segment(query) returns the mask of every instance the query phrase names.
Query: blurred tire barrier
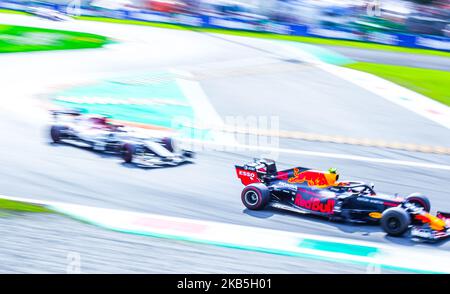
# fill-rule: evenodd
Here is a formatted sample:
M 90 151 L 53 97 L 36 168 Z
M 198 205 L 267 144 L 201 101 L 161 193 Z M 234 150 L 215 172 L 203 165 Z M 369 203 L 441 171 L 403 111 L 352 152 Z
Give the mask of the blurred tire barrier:
M 441 36 L 420 35 L 401 33 L 379 32 L 368 32 L 364 33 L 341 29 L 330 29 L 305 25 L 243 19 L 230 17 L 222 17 L 203 15 L 173 14 L 144 10 L 129 10 L 121 9 L 115 10 L 99 9 L 95 9 L 88 7 L 80 7 L 77 11 L 77 15 L 106 17 L 120 19 L 157 22 L 185 25 L 189 26 L 207 28 L 216 28 L 236 30 L 242 30 L 271 33 L 295 36 L 305 36 L 367 42 L 389 45 L 416 48 L 450 51 L 450 38 Z M 26 12 L 30 11 L 29 7 L 18 1 L 6 1 L 0 0 L 0 8 L 24 11 Z M 70 12 L 70 7 L 64 5 L 41 3 L 42 6 L 64 13 Z

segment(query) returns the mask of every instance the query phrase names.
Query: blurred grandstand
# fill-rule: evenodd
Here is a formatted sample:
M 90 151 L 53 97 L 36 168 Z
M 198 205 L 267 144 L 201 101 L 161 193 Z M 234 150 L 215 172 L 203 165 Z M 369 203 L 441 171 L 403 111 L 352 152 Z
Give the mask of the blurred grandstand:
M 149 11 L 166 14 L 176 14 L 205 15 L 219 17 L 231 17 L 238 20 L 260 22 L 273 22 L 293 24 L 301 24 L 326 29 L 337 29 L 362 34 L 370 32 L 389 32 L 408 33 L 441 36 L 449 36 L 450 26 L 450 0 L 320 0 L 66 0 L 24 1 L 10 0 L 1 2 L 16 2 L 32 6 L 45 5 L 49 3 L 63 5 L 75 2 L 84 8 L 102 11 L 125 9 L 132 10 Z

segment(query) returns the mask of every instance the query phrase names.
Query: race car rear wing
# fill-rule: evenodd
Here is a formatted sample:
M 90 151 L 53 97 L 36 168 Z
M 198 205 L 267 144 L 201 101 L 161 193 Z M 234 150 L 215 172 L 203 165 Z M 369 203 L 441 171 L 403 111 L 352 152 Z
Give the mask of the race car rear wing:
M 237 165 L 235 166 L 237 177 L 241 180 L 242 184 L 246 186 L 253 183 L 258 183 L 264 181 L 264 177 L 269 175 L 273 175 L 277 173 L 277 169 L 275 161 L 268 159 L 254 159 L 254 161 L 250 163 L 243 165 Z
M 82 115 L 82 111 L 78 110 L 51 110 L 52 115 L 55 117 L 61 115 L 65 115 L 80 116 Z
M 278 171 L 275 163 L 273 160 L 265 159 L 255 159 L 254 162 L 243 165 L 235 165 L 238 177 L 244 185 L 248 185 L 252 183 L 264 182 L 265 183 L 275 180 L 289 181 L 291 183 L 308 183 L 308 185 L 323 186 L 332 186 L 338 189 L 359 188 L 357 187 L 365 188 L 375 193 L 372 186 L 367 185 L 363 183 L 357 182 L 338 183 L 339 175 L 335 170 L 323 171 L 319 171 L 304 167 L 296 167 L 280 171 Z

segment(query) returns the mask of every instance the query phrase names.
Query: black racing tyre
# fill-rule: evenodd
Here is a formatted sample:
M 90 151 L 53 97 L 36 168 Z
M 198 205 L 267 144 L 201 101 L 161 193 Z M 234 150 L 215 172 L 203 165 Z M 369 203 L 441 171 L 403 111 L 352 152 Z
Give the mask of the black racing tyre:
M 132 163 L 136 148 L 136 147 L 132 144 L 127 143 L 123 145 L 122 150 L 122 156 L 123 160 L 127 163 Z
M 412 193 L 414 194 L 410 194 L 406 199 L 407 202 L 415 204 L 415 205 L 423 208 L 426 212 L 430 212 L 431 208 L 431 204 L 429 198 L 419 193 Z
M 399 207 L 394 207 L 388 209 L 383 212 L 381 220 L 381 226 L 384 231 L 389 235 L 394 236 L 400 236 L 404 234 L 408 229 L 411 222 L 411 218 L 409 214 L 403 209 Z
M 64 126 L 53 125 L 50 130 L 50 134 L 51 138 L 54 143 L 59 143 L 63 137 L 63 132 L 68 130 L 68 127 Z
M 259 183 L 255 183 L 249 185 L 244 188 L 241 194 L 241 199 L 246 208 L 253 210 L 263 210 L 270 200 L 270 192 L 268 188 L 263 184 Z
M 195 152 L 188 150 L 182 150 L 182 152 L 183 156 L 187 158 L 192 159 L 195 157 Z
M 162 146 L 168 150 L 169 151 L 173 153 L 175 149 L 174 139 L 173 141 L 173 139 L 169 137 L 164 137 L 166 138 L 162 138 Z

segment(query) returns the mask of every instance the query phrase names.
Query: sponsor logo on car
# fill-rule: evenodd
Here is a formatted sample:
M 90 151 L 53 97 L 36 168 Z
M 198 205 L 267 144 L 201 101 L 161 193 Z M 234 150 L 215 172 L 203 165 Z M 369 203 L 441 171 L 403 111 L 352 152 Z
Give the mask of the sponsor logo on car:
M 373 199 L 361 197 L 359 197 L 355 200 L 359 201 L 371 203 L 376 204 L 380 204 L 380 205 L 384 204 L 384 202 L 380 200 Z M 396 205 L 398 205 L 397 203 Z
M 369 212 L 369 216 L 372 218 L 379 219 L 381 219 L 382 215 L 382 213 L 378 212 L 372 212 L 370 214 Z
M 298 206 L 312 211 L 331 214 L 333 213 L 333 209 L 335 204 L 335 200 L 333 199 L 329 199 L 325 202 L 321 201 L 321 199 L 316 197 L 310 197 L 309 199 L 305 199 L 302 195 L 303 194 L 297 194 L 297 196 L 294 202 L 294 204 Z
M 427 229 L 421 229 L 413 228 L 411 231 L 411 236 L 416 237 L 425 238 L 430 239 L 434 237 L 431 231 Z
M 315 171 L 309 171 L 309 170 L 301 172 L 298 168 L 294 168 L 294 175 L 288 179 L 288 183 L 302 183 L 306 182 L 308 186 L 312 186 L 320 188 L 322 188 L 330 186 L 329 182 L 324 173 L 319 172 Z
M 279 182 L 278 185 L 284 188 L 285 188 L 296 191 L 297 190 L 297 186 L 295 185 L 284 182 Z
M 242 176 L 248 177 L 252 179 L 254 179 L 255 176 L 256 178 L 256 176 L 255 172 L 249 171 L 239 170 L 239 175 Z
M 254 183 L 260 182 L 256 171 L 251 171 L 239 168 L 236 168 L 237 175 L 238 177 L 244 185 L 248 185 Z

